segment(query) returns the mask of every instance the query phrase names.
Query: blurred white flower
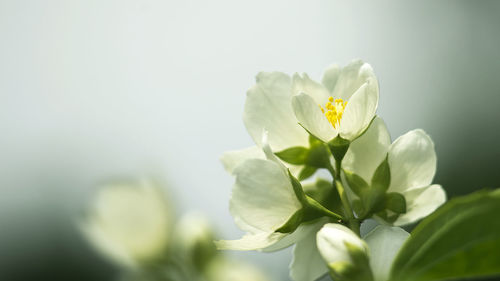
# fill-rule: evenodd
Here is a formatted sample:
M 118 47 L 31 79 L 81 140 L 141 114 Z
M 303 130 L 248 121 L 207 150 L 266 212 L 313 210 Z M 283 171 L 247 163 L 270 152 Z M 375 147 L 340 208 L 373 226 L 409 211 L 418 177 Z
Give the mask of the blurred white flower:
M 391 144 L 389 133 L 382 119 L 376 118 L 365 134 L 352 143 L 342 163 L 344 169 L 353 172 L 362 178 L 365 182 L 369 183 L 375 171 L 382 161 L 387 157 L 390 170 L 390 184 L 387 193 L 395 192 L 403 195 L 406 201 L 406 212 L 398 216 L 396 220 L 392 221 L 376 216 L 377 220 L 395 225 L 405 225 L 416 221 L 430 214 L 447 200 L 442 186 L 435 184 L 431 184 L 436 171 L 436 164 L 437 160 L 433 142 L 429 136 L 421 129 L 413 130 L 401 136 Z
M 182 216 L 179 222 L 176 224 L 172 240 L 175 241 L 175 245 L 172 245 L 172 250 L 175 250 L 178 254 L 182 256 L 198 270 L 202 271 L 215 257 L 218 254 L 213 241 L 214 237 L 213 230 L 205 216 L 199 213 L 192 212 Z
M 240 262 L 235 260 L 231 260 L 224 258 L 217 258 L 211 263 L 207 269 L 206 276 L 207 281 L 269 281 L 270 279 L 261 271 L 257 268 L 247 263 Z
M 85 220 L 79 225 L 81 230 L 92 244 L 103 254 L 117 263 L 125 266 L 134 267 L 141 263 L 150 261 L 161 257 L 164 253 L 169 239 L 171 228 L 171 209 L 161 189 L 147 180 L 135 183 L 114 183 L 103 186 L 99 191 Z
M 365 131 L 375 115 L 378 103 L 379 95 L 378 83 L 372 68 L 370 65 L 360 60 L 355 60 L 343 68 L 333 65 L 325 71 L 321 84 L 311 80 L 305 73 L 301 76 L 297 74 L 293 76 L 292 90 L 294 94 L 292 101 L 292 105 L 296 118 L 304 128 L 324 142 L 329 142 L 338 135 L 343 138 L 352 141 Z

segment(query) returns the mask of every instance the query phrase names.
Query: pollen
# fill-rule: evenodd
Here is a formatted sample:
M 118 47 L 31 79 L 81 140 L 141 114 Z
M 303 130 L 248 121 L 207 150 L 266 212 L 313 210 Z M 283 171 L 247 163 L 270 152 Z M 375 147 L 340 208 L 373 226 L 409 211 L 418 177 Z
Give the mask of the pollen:
M 343 113 L 347 104 L 347 101 L 344 102 L 342 99 L 333 99 L 333 97 L 329 97 L 328 101 L 325 105 L 325 108 L 324 108 L 320 106 L 320 108 L 322 112 L 326 117 L 333 127 L 333 128 L 337 129 L 339 127 L 341 118 L 342 118 Z

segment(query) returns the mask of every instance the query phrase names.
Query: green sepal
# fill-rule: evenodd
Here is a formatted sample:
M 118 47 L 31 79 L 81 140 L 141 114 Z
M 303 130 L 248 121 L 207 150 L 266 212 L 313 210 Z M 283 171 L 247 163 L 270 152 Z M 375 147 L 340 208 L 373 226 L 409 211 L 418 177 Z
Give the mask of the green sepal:
M 357 199 L 354 199 L 352 203 L 352 208 L 355 213 L 360 217 L 364 217 L 366 211 L 361 200 Z
M 310 177 L 316 172 L 318 168 L 310 166 L 304 166 L 299 173 L 298 178 L 299 182 L 300 181 L 304 180 Z
M 323 206 L 333 212 L 344 216 L 340 196 L 336 188 L 333 187 L 331 182 L 323 179 L 317 179 L 315 183 L 303 185 L 303 188 L 306 195 L 312 198 L 318 202 Z
M 350 171 L 344 170 L 344 174 L 346 178 L 348 184 L 351 189 L 357 196 L 362 197 L 363 195 L 364 194 L 368 192 L 369 188 L 369 186 L 367 182 L 362 178 L 356 174 Z
M 304 213 L 304 209 L 300 209 L 293 214 L 287 222 L 278 229 L 277 228 L 276 232 L 285 233 L 290 233 L 294 232 L 297 228 L 303 221 Z
M 307 201 L 306 196 L 302 187 L 301 183 L 293 176 L 289 170 L 288 169 L 288 173 L 293 189 L 296 196 L 299 201 L 303 206 L 307 206 Z
M 345 155 L 349 147 L 350 143 L 350 141 L 342 138 L 343 137 L 338 136 L 328 142 L 328 146 L 334 158 L 337 162 L 341 162 Z
M 366 192 L 362 198 L 362 201 L 366 211 L 370 213 L 375 213 L 381 211 L 385 209 L 385 191 L 380 189 L 375 186 L 373 186 L 369 188 L 368 192 Z
M 378 166 L 371 180 L 371 187 L 374 188 L 379 189 L 386 192 L 389 187 L 391 179 L 390 169 L 388 161 L 388 157 L 386 155 L 386 157 L 382 163 Z
M 309 166 L 320 168 L 327 168 L 330 163 L 330 154 L 327 147 L 323 144 L 322 143 L 318 144 L 312 145 L 308 151 L 305 161 L 305 164 Z
M 308 149 L 304 147 L 298 146 L 294 147 L 292 147 L 275 153 L 275 155 L 285 162 L 296 165 L 302 165 L 306 163 L 306 159 L 308 155 Z
M 398 214 L 401 214 L 406 213 L 407 208 L 406 204 L 406 200 L 404 196 L 402 194 L 394 192 L 390 192 L 392 193 L 387 193 L 385 196 L 385 205 L 386 209 L 390 210 Z
M 392 224 L 393 223 L 396 221 L 399 216 L 399 214 L 388 214 L 390 213 L 386 210 L 383 210 L 376 213 L 377 217 L 378 216 L 388 223 Z
M 343 281 L 373 281 L 373 274 L 370 267 L 368 257 L 366 253 L 357 246 L 347 242 L 343 242 L 352 261 L 340 261 L 328 264 L 330 270 L 330 274 L 334 280 Z

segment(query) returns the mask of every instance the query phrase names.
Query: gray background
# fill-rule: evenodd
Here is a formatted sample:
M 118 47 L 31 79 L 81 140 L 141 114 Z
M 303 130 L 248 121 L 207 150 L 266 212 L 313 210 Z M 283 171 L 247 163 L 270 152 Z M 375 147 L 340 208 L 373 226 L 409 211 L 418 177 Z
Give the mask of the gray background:
M 99 182 L 115 178 L 153 176 L 164 181 L 177 205 L 178 214 L 193 210 L 204 211 L 216 227 L 220 238 L 236 238 L 241 235 L 228 212 L 228 202 L 232 180 L 217 160 L 223 151 L 252 145 L 241 119 L 246 90 L 254 83 L 254 75 L 260 71 L 306 72 L 318 80 L 323 69 L 333 62 L 344 64 L 358 57 L 372 64 L 380 81 L 381 93 L 378 114 L 384 118 L 394 138 L 414 128 L 423 128 L 434 138 L 439 161 L 435 183 L 443 184 L 450 198 L 483 187 L 499 187 L 498 158 L 500 87 L 500 2 L 490 1 L 372 1 L 368 2 L 314 1 L 34 1 L 0 1 L 0 276 L 2 280 L 107 280 L 115 275 L 114 269 L 89 248 L 75 230 L 74 225 Z M 240 258 L 256 262 L 276 280 L 287 280 L 290 249 L 276 254 L 232 253 Z

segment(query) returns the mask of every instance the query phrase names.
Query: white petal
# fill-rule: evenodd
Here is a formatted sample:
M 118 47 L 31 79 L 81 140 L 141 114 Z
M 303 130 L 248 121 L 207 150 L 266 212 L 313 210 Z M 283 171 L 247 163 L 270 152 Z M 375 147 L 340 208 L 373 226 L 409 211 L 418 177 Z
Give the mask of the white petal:
M 271 246 L 262 250 L 265 252 L 271 252 L 283 249 L 288 247 L 310 235 L 315 235 L 320 228 L 329 220 L 325 218 L 322 218 L 311 222 L 303 223 L 293 232 L 288 235 L 276 243 Z
M 391 183 L 388 191 L 402 192 L 412 188 L 427 186 L 430 185 L 434 176 L 436 169 L 436 154 L 434 149 L 434 145 L 431 139 L 423 130 L 418 129 L 409 132 L 397 139 L 389 148 L 389 162 L 391 173 Z
M 392 263 L 395 257 L 402 245 L 410 235 L 410 234 L 401 228 L 379 225 L 363 238 L 369 246 L 370 254 L 370 265 L 376 281 L 385 281 L 389 280 L 389 276 Z
M 333 98 L 341 98 L 344 100 L 349 100 L 352 95 L 369 79 L 374 80 L 375 85 L 378 90 L 378 83 L 372 67 L 368 64 L 360 60 L 354 60 L 342 69 L 337 81 L 333 90 Z
M 255 228 L 265 232 L 272 232 L 287 222 L 294 213 L 301 208 L 301 204 L 296 197 L 288 175 L 279 165 L 269 160 L 253 159 L 249 159 L 234 169 L 236 180 L 230 201 L 230 210 L 237 224 L 244 230 L 255 233 Z
M 316 233 L 314 233 L 297 242 L 293 250 L 293 257 L 292 261 L 290 265 L 290 275 L 293 281 L 314 281 L 327 273 L 328 269 L 321 256 L 316 245 Z
M 341 261 L 345 261 L 352 262 L 349 254 L 344 242 L 347 242 L 353 245 L 366 252 L 366 244 L 353 232 L 348 228 L 342 225 L 329 223 L 324 226 L 317 234 L 317 246 L 319 251 L 323 258 L 328 264 Z
M 347 170 L 355 173 L 363 178 L 368 183 L 369 183 L 377 167 L 385 159 L 389 147 L 391 143 L 390 135 L 383 120 L 379 117 L 376 117 L 366 132 L 360 137 L 353 142 L 351 144 L 342 162 L 343 168 Z
M 439 185 L 433 185 L 421 188 L 413 189 L 403 193 L 407 202 L 407 212 L 399 216 L 397 220 L 394 223 L 394 225 L 403 225 L 415 222 L 425 217 L 433 212 L 446 201 L 446 195 L 444 189 Z
M 222 250 L 238 250 L 245 251 L 256 250 L 260 250 L 270 246 L 276 243 L 283 238 L 289 234 L 270 232 L 260 232 L 260 233 L 244 235 L 241 239 L 237 240 L 225 240 L 215 241 L 217 249 Z
M 337 134 L 336 130 L 333 127 L 328 121 L 325 115 L 321 111 L 319 106 L 311 97 L 307 95 L 302 93 L 292 98 L 292 105 L 296 116 L 301 125 L 311 133 L 315 136 L 321 139 L 322 141 L 327 142 L 334 138 Z
M 263 128 L 269 131 L 269 142 L 272 148 L 278 151 L 294 146 L 304 146 L 308 144 L 308 136 L 298 124 L 292 109 L 290 100 L 292 96 L 291 85 L 291 80 L 289 76 L 283 73 L 275 72 L 270 73 L 260 72 L 256 78 L 256 84 L 248 90 L 244 109 L 243 120 L 249 133 L 257 145 L 261 145 Z
M 248 159 L 256 158 L 261 159 L 265 159 L 264 152 L 260 148 L 256 146 L 252 146 L 241 150 L 237 150 L 224 152 L 220 159 L 224 167 L 227 172 L 232 173 L 235 168 L 244 161 Z
M 349 140 L 353 140 L 357 137 L 367 128 L 374 116 L 378 105 L 379 96 L 378 87 L 375 79 L 369 78 L 352 96 L 348 101 L 343 114 L 340 124 L 339 132 L 342 137 Z
M 334 64 L 330 66 L 329 66 L 324 72 L 322 80 L 322 83 L 325 87 L 331 93 L 330 96 L 331 96 L 340 75 L 341 70 L 339 66 L 335 64 Z
M 309 95 L 315 102 L 318 105 L 324 106 L 330 96 L 330 92 L 321 84 L 316 82 L 309 78 L 307 74 L 304 73 L 302 77 L 296 73 L 293 77 L 292 88 L 292 92 L 294 96 L 303 93 Z

